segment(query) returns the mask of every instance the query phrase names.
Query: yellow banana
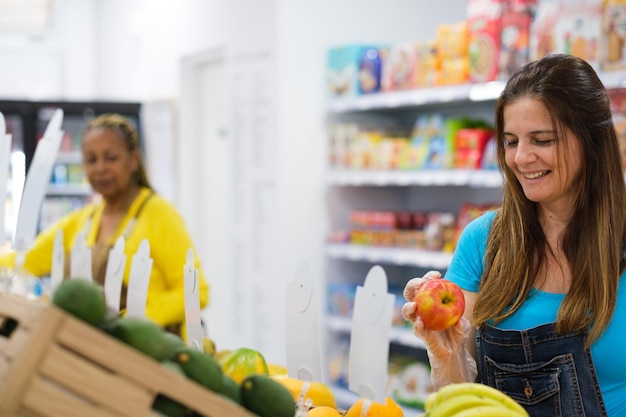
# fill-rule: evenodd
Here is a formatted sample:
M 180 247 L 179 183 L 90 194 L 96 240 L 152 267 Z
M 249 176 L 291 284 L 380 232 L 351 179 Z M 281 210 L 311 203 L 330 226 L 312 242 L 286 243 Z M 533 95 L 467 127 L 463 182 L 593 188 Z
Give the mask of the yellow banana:
M 487 385 L 479 383 L 467 382 L 462 383 L 450 384 L 443 387 L 436 392 L 436 396 L 429 407 L 433 408 L 443 401 L 461 394 L 468 394 L 490 398 L 498 401 L 507 408 L 516 412 L 522 416 L 528 416 L 528 414 L 523 407 L 512 398 L 500 391 Z
M 326 385 L 320 382 L 313 381 L 311 382 L 289 377 L 283 374 L 284 375 L 274 375 L 270 377 L 275 380 L 287 388 L 296 402 L 304 402 L 308 400 L 312 401 L 312 406 L 316 407 L 325 406 L 336 408 L 336 399 L 331 389 Z
M 478 406 L 493 405 L 505 408 L 503 404 L 493 398 L 484 396 L 479 396 L 471 394 L 460 393 L 439 403 L 428 411 L 428 417 L 452 417 L 457 415 L 461 411 L 470 409 Z
M 485 405 L 471 408 L 461 411 L 453 415 L 455 417 L 520 417 L 529 414 L 521 414 L 518 412 L 502 406 L 503 405 Z
M 432 407 L 435 403 L 437 398 L 437 392 L 431 392 L 426 398 L 424 405 L 424 411 L 426 412 L 430 411 Z

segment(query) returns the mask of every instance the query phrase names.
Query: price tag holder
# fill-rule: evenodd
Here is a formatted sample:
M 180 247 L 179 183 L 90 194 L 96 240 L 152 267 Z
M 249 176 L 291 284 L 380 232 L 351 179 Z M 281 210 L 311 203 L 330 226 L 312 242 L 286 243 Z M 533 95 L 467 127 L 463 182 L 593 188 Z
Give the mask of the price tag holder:
M 57 156 L 63 134 L 61 127 L 63 120 L 63 113 L 62 109 L 56 109 L 46 128 L 43 137 L 39 140 L 25 181 L 16 224 L 13 247 L 16 251 L 21 252 L 28 250 L 32 244 L 36 235 L 41 205 L 46 191 Z
M 140 243 L 138 251 L 132 256 L 127 295 L 127 317 L 145 317 L 146 304 L 148 287 L 152 268 L 153 261 L 150 257 L 150 249 L 148 241 L 145 239 Z
M 376 265 L 370 269 L 362 286 L 357 286 L 352 322 L 349 356 L 349 389 L 361 396 L 377 402 L 385 403 L 388 369 L 389 341 L 395 296 L 387 293 L 387 277 L 382 267 Z
M 320 313 L 319 308 L 320 301 L 318 289 L 310 275 L 310 271 L 306 263 L 302 263 L 297 267 L 293 281 L 287 283 L 286 312 L 286 360 L 289 376 L 306 381 L 323 381 L 321 361 L 320 344 L 319 317 Z
M 82 279 L 90 281 L 93 281 L 92 270 L 92 254 L 91 249 L 87 246 L 85 232 L 81 230 L 77 235 L 74 245 L 71 249 L 70 254 L 70 278 L 75 279 Z
M 50 293 L 53 294 L 56 289 L 60 285 L 63 280 L 64 276 L 65 260 L 65 252 L 63 244 L 63 231 L 59 228 L 55 236 L 53 247 L 53 253 L 51 269 L 50 282 Z
M 116 312 L 120 310 L 121 293 L 122 291 L 124 270 L 126 263 L 126 255 L 124 254 L 125 246 L 125 240 L 123 236 L 120 236 L 111 250 L 110 250 L 107 262 L 104 285 L 105 298 L 108 308 Z
M 12 135 L 6 133 L 6 123 L 3 115 L 0 111 L 0 191 L 5 193 L 4 197 L 1 201 L 5 201 L 8 181 L 8 175 L 10 167 L 9 163 L 12 143 Z M 4 223 L 5 215 L 5 204 L 0 204 L 0 230 L 0 243 L 5 243 L 6 232 Z
M 203 350 L 203 342 L 202 344 L 203 333 L 200 310 L 198 271 L 194 266 L 195 265 L 193 251 L 188 249 L 186 257 L 186 262 L 184 266 L 184 292 L 185 314 L 185 319 L 187 340 L 187 344 L 191 347 L 201 351 Z

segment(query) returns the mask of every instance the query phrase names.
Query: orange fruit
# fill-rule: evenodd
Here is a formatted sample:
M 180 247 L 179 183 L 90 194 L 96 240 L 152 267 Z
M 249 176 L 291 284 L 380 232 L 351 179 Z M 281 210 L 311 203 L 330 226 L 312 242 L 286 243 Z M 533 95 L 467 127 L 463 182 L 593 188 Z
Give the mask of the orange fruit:
M 312 408 L 308 411 L 308 417 L 342 417 L 342 414 L 335 408 L 327 406 L 320 406 Z
M 296 402 L 304 400 L 311 400 L 313 407 L 317 407 L 324 406 L 333 408 L 336 407 L 336 399 L 331 389 L 326 385 L 320 382 L 315 381 L 307 382 L 305 387 L 305 381 L 283 374 L 271 376 L 272 378 L 280 383 L 288 389 Z M 301 399 L 301 395 L 304 397 Z
M 223 373 L 229 376 L 238 383 L 240 383 L 248 376 L 255 374 L 269 375 L 269 371 L 268 366 L 264 357 L 259 351 L 249 348 L 240 348 L 233 351 L 220 361 Z
M 349 408 L 344 416 L 345 417 L 404 417 L 404 413 L 402 409 L 394 400 L 389 397 L 386 397 L 386 403 L 384 404 L 367 399 L 362 397 Z

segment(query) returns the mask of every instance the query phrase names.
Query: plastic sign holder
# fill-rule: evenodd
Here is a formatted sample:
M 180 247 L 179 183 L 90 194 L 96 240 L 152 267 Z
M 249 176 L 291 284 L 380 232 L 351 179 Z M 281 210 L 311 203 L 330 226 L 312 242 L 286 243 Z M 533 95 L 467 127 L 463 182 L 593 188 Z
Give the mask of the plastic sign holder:
M 88 247 L 86 243 L 86 236 L 84 231 L 80 231 L 77 235 L 73 246 L 70 251 L 70 278 L 75 279 L 82 279 L 90 281 L 93 281 L 92 262 L 92 253 L 91 248 Z
M 200 311 L 199 283 L 198 276 L 198 271 L 195 267 L 194 257 L 192 249 L 188 249 L 186 257 L 186 262 L 184 266 L 184 294 L 185 320 L 187 341 L 187 345 L 200 351 L 203 351 L 203 332 Z
M 32 277 L 22 268 L 25 258 L 25 253 L 33 243 L 36 235 L 40 209 L 51 175 L 54 164 L 56 160 L 63 134 L 62 125 L 64 112 L 60 109 L 56 109 L 46 128 L 43 136 L 38 143 L 28 172 L 26 176 L 18 213 L 13 242 L 13 248 L 16 252 L 15 273 L 12 282 L 11 292 L 18 295 L 29 295 L 28 282 Z
M 120 236 L 112 248 L 110 249 L 105 273 L 104 288 L 106 304 L 109 309 L 116 312 L 120 310 L 120 302 L 123 283 L 123 276 L 127 258 L 124 253 L 125 247 L 125 240 L 123 236 Z
M 6 196 L 6 191 L 8 183 L 8 175 L 10 167 L 10 157 L 12 142 L 12 135 L 4 132 L 6 132 L 6 126 L 5 119 L 1 111 L 0 114 L 0 192 L 4 192 L 5 198 L 1 200 L 5 202 Z M 5 204 L 0 204 L 0 243 L 4 243 L 5 241 L 6 232 L 4 224 L 5 214 Z
M 297 267 L 294 279 L 287 284 L 286 307 L 286 362 L 289 376 L 305 381 L 323 381 L 322 371 L 320 350 L 319 309 L 320 300 L 318 290 L 313 281 L 307 264 L 303 262 Z
M 33 242 L 36 235 L 40 209 L 51 175 L 54 164 L 56 160 L 63 134 L 61 127 L 63 120 L 63 113 L 62 109 L 56 109 L 46 128 L 43 136 L 38 143 L 26 177 L 16 225 L 13 247 L 17 252 L 23 252 L 29 249 Z
M 141 318 L 145 317 L 146 304 L 148 287 L 152 268 L 153 261 L 150 257 L 150 249 L 148 240 L 144 238 L 141 242 L 137 251 L 132 257 L 130 271 L 127 295 L 126 317 L 137 317 Z
M 56 289 L 62 282 L 64 278 L 65 260 L 65 252 L 63 242 L 63 232 L 60 228 L 56 233 L 53 245 L 52 263 L 51 267 L 50 282 L 50 293 L 53 294 Z
M 388 370 L 389 340 L 395 296 L 387 292 L 387 277 L 382 267 L 376 265 L 370 269 L 362 286 L 357 286 L 352 321 L 349 357 L 349 389 L 364 398 L 385 404 L 386 399 L 386 389 Z

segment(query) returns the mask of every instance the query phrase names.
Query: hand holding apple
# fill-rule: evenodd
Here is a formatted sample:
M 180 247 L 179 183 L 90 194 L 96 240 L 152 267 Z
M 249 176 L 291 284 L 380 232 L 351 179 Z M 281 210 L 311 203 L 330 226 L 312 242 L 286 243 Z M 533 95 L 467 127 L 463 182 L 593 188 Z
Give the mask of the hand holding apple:
M 425 329 L 432 330 L 443 330 L 453 326 L 462 318 L 465 308 L 465 299 L 462 291 L 460 287 L 452 282 L 442 278 L 426 280 L 416 291 L 414 299 L 416 306 L 416 313 L 422 321 Z

